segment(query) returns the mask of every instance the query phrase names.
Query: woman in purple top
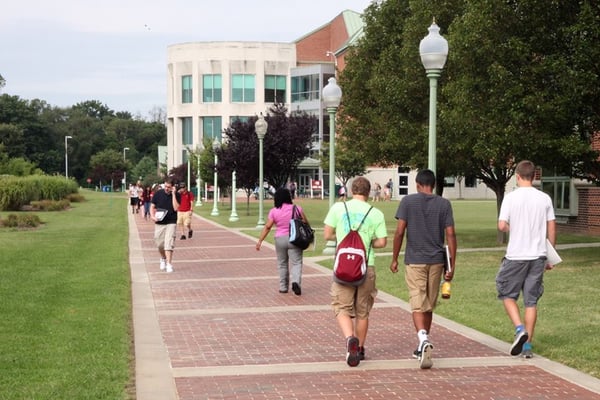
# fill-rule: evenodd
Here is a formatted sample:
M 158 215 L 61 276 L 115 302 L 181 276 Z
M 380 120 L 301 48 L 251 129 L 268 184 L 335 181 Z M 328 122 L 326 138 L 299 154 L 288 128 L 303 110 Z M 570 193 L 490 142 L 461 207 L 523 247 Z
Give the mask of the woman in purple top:
M 295 295 L 301 295 L 301 282 L 303 255 L 303 250 L 289 242 L 289 224 L 292 217 L 294 204 L 293 204 L 290 191 L 286 188 L 278 188 L 274 195 L 274 207 L 269 211 L 267 221 L 262 231 L 259 239 L 256 245 L 256 250 L 260 250 L 263 241 L 273 226 L 276 225 L 275 240 L 275 245 L 279 275 L 279 293 L 288 293 L 290 273 L 291 272 L 292 290 Z M 308 223 L 305 214 L 300 206 L 296 206 L 303 220 Z M 291 271 L 289 267 L 291 261 Z

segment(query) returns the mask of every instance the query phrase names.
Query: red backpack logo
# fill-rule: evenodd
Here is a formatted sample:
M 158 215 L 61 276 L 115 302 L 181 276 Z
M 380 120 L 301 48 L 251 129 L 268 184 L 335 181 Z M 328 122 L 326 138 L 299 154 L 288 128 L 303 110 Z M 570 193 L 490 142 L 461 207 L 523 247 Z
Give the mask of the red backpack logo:
M 365 281 L 367 273 L 367 263 L 368 253 L 358 232 L 372 208 L 372 206 L 365 215 L 356 230 L 350 229 L 350 231 L 342 240 L 338 245 L 335 258 L 333 270 L 333 280 L 338 283 L 346 285 L 359 286 Z M 351 221 L 345 201 L 344 206 L 346 209 L 346 214 L 350 228 L 351 227 Z

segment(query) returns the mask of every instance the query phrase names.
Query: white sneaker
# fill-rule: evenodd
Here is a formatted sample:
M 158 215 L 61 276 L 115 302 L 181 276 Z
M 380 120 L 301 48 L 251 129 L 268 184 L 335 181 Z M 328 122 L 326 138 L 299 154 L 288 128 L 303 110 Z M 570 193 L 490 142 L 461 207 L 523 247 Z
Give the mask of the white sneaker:
M 430 369 L 433 365 L 432 355 L 433 349 L 433 345 L 428 341 L 424 341 L 422 346 L 421 349 L 421 353 L 419 361 L 420 363 L 420 368 L 423 369 Z
M 171 273 L 173 272 L 173 268 L 171 264 L 166 264 L 166 271 L 167 273 Z
M 163 271 L 165 270 L 167 266 L 166 259 L 162 258 L 160 260 L 160 270 Z

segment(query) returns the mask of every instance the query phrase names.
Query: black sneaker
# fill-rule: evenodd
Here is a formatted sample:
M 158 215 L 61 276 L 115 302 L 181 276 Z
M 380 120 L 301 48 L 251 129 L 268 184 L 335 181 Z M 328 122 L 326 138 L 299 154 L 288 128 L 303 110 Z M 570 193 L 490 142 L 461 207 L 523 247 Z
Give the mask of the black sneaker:
M 359 339 L 353 336 L 349 336 L 346 343 L 347 349 L 346 361 L 349 366 L 352 367 L 358 366 L 360 362 L 359 351 Z
M 365 359 L 365 351 L 364 346 L 359 346 L 358 354 L 361 361 Z
M 418 348 L 413 352 L 412 357 L 416 359 L 420 359 L 421 355 L 421 352 Z
M 189 230 L 188 233 L 188 238 L 191 239 L 193 235 L 193 230 Z
M 295 295 L 300 296 L 301 294 L 301 288 L 299 284 L 295 282 L 293 282 L 292 285 L 292 291 L 293 291 Z
M 526 341 L 527 343 L 528 337 L 528 333 L 523 329 L 521 330 L 516 332 L 514 340 L 510 349 L 510 353 L 512 356 L 516 356 L 522 353 L 523 346 Z
M 432 355 L 433 350 L 433 346 L 429 341 L 425 340 L 421 348 L 421 353 L 419 361 L 420 361 L 420 368 L 423 369 L 429 369 L 433 366 Z
M 185 235 L 181 235 L 180 240 L 186 240 L 186 236 Z

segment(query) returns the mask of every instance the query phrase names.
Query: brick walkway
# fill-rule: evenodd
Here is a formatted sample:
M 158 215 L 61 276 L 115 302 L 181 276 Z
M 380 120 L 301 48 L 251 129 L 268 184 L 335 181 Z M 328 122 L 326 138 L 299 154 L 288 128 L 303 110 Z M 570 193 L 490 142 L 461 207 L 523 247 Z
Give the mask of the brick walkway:
M 463 399 L 573 399 L 600 400 L 600 380 L 537 356 L 530 360 L 507 356 L 508 344 L 437 316 L 430 337 L 435 346 L 434 368 L 422 371 L 411 356 L 416 340 L 407 306 L 403 301 L 381 292 L 372 313 L 367 344 L 367 357 L 356 369 L 346 366 L 344 342 L 329 306 L 330 272 L 306 259 L 303 271 L 302 296 L 279 294 L 274 248 L 265 243 L 259 253 L 254 249 L 255 239 L 198 217 L 194 219 L 194 237 L 190 240 L 177 240 L 172 275 L 159 271 L 157 253 L 152 240 L 153 224 L 130 214 L 130 253 L 135 339 L 137 400 L 248 399 L 407 399 L 439 398 L 444 400 Z

